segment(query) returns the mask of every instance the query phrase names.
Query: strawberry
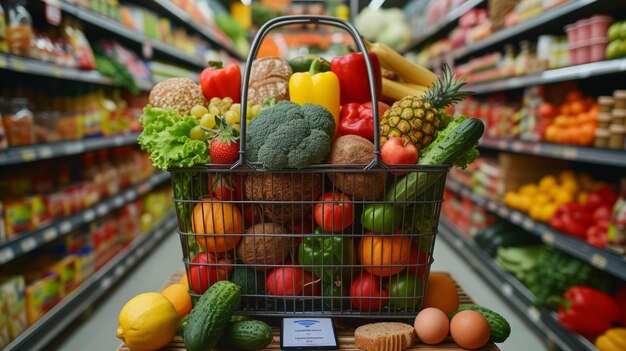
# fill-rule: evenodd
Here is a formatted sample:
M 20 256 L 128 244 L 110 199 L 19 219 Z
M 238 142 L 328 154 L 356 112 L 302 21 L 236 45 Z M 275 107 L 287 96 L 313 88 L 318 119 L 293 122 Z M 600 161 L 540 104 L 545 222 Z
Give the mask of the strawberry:
M 212 139 L 210 143 L 209 150 L 211 161 L 214 164 L 234 164 L 239 158 L 239 134 L 238 130 L 227 124 L 223 118 L 216 118 L 216 129 L 209 130 L 213 133 Z

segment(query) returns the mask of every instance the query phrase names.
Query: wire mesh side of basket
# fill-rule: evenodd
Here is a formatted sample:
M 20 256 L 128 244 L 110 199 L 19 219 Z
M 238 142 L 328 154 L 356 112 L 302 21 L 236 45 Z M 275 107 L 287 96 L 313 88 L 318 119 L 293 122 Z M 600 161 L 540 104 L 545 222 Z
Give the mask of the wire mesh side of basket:
M 402 177 L 383 169 L 364 170 L 364 165 L 345 165 L 273 172 L 248 168 L 226 169 L 209 166 L 204 169 L 171 169 L 183 257 L 192 296 L 196 299 L 216 281 L 229 279 L 241 286 L 243 295 L 239 314 L 275 316 L 288 314 L 400 318 L 414 315 L 421 307 L 430 268 L 448 167 L 413 166 L 403 169 L 407 178 L 414 178 L 416 182 L 407 182 L 404 190 L 412 196 L 398 202 L 386 199 L 396 188 L 396 181 Z M 322 200 L 322 194 L 331 191 L 346 195 Z M 384 228 L 379 232 L 369 231 L 362 226 L 367 223 L 366 227 Z M 326 225 L 326 230 L 315 230 L 321 225 Z

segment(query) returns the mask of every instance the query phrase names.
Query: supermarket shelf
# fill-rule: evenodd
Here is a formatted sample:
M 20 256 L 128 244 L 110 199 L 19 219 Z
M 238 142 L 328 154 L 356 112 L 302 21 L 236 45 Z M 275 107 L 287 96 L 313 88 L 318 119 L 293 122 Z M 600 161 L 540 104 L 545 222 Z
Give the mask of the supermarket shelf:
M 131 244 L 116 255 L 110 261 L 54 307 L 39 320 L 20 335 L 4 349 L 7 350 L 40 350 L 74 320 L 93 305 L 101 296 L 128 272 L 134 268 L 135 263 L 139 261 L 150 252 L 165 235 L 175 230 L 177 223 L 175 214 L 171 212 L 148 232 L 135 239 Z
M 474 8 L 486 2 L 485 0 L 468 0 L 450 12 L 441 20 L 437 24 L 420 36 L 413 39 L 405 50 L 407 52 L 416 49 L 432 38 L 450 29 L 462 15 Z
M 0 241 L 0 264 L 6 263 L 18 257 L 34 250 L 62 236 L 83 225 L 90 223 L 96 218 L 104 215 L 118 209 L 144 195 L 170 179 L 169 173 L 159 171 L 143 182 L 123 191 L 118 194 L 92 206 L 91 207 L 62 220 L 47 223 L 34 230 L 25 233 L 19 234 L 4 241 Z
M 137 144 L 138 133 L 132 133 L 132 134 L 109 137 L 93 138 L 75 141 L 71 141 L 41 144 L 17 147 L 11 147 L 4 151 L 0 151 L 0 166 L 17 164 L 34 161 L 79 154 L 90 151 L 114 147 Z
M 535 28 L 542 26 L 559 18 L 570 14 L 600 1 L 601 0 L 573 0 L 544 12 L 540 15 L 512 27 L 498 31 L 483 40 L 474 43 L 468 44 L 458 49 L 454 50 L 451 54 L 455 60 L 471 55 L 481 50 L 494 46 L 511 38 L 524 33 Z
M 465 88 L 478 94 L 483 94 L 532 86 L 578 79 L 583 79 L 595 76 L 624 72 L 626 71 L 626 59 L 621 59 L 609 60 L 549 70 L 537 74 L 520 77 L 516 77 L 505 79 L 484 83 L 468 84 Z
M 491 200 L 475 194 L 467 187 L 449 178 L 446 183 L 447 188 L 465 198 L 471 199 L 475 204 L 486 209 L 504 219 L 524 229 L 530 233 L 539 237 L 546 244 L 557 249 L 573 256 L 601 270 L 611 274 L 622 280 L 626 280 L 626 257 L 621 257 L 610 252 L 595 247 L 581 240 L 555 230 L 544 224 L 535 221 L 525 214 L 521 212 L 514 210 L 496 201 Z
M 82 21 L 143 45 L 149 45 L 154 49 L 162 53 L 186 63 L 202 68 L 206 66 L 206 62 L 197 57 L 189 55 L 177 48 L 163 42 L 146 37 L 143 33 L 127 27 L 118 21 L 72 4 L 63 1 L 59 3 L 62 11 L 76 17 Z
M 95 70 L 83 70 L 75 68 L 65 67 L 54 64 L 6 54 L 0 54 L 0 69 L 12 71 L 26 74 L 50 77 L 67 80 L 76 81 L 106 85 L 113 85 L 113 80 L 109 77 L 104 76 Z M 155 83 L 148 81 L 138 81 L 137 83 L 141 91 L 149 91 Z
M 203 25 L 199 24 L 193 20 L 189 14 L 172 3 L 171 0 L 154 0 L 155 3 L 186 24 L 190 27 L 204 36 L 214 43 L 221 47 L 240 60 L 244 60 L 245 56 L 238 52 L 230 42 L 220 37 L 214 30 L 207 28 Z
M 576 161 L 585 162 L 595 164 L 601 164 L 622 167 L 626 167 L 626 152 L 606 149 L 580 147 L 545 143 L 503 139 L 484 138 L 479 142 L 479 147 L 486 149 L 505 151 L 516 153 Z
M 497 292 L 515 308 L 522 315 L 526 318 L 530 325 L 534 327 L 539 334 L 546 336 L 547 341 L 556 343 L 561 349 L 570 351 L 597 350 L 592 344 L 581 336 L 564 329 L 559 323 L 554 313 L 544 310 L 539 310 L 533 306 L 534 296 L 525 286 L 495 263 L 493 259 L 489 256 L 471 239 L 461 233 L 444 215 L 440 220 L 439 232 L 445 241 L 449 243 L 479 274 L 493 286 L 493 290 Z

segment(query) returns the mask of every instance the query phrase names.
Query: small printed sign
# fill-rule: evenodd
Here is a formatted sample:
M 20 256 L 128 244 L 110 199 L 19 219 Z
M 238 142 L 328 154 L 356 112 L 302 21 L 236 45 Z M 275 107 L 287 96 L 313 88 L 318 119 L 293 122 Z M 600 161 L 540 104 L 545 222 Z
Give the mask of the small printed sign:
M 281 350 L 334 350 L 338 349 L 338 343 L 336 338 L 332 321 L 330 318 L 313 318 L 304 317 L 300 318 L 284 318 L 282 323 L 281 342 Z

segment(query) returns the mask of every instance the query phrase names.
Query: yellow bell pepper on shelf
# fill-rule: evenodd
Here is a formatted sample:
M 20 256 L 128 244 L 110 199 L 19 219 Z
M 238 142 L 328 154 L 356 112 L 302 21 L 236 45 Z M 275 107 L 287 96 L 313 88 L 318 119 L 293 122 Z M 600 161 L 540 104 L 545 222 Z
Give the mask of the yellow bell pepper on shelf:
M 601 351 L 621 351 L 626 350 L 626 328 L 612 328 L 607 331 L 602 335 L 597 338 L 595 344 L 597 348 Z
M 315 59 L 311 65 L 309 72 L 304 72 L 294 73 L 289 80 L 289 93 L 291 101 L 300 105 L 308 103 L 320 105 L 326 108 L 332 113 L 336 126 L 335 130 L 338 131 L 340 108 L 340 90 L 339 81 L 334 72 L 318 72 L 323 60 L 319 59 Z

